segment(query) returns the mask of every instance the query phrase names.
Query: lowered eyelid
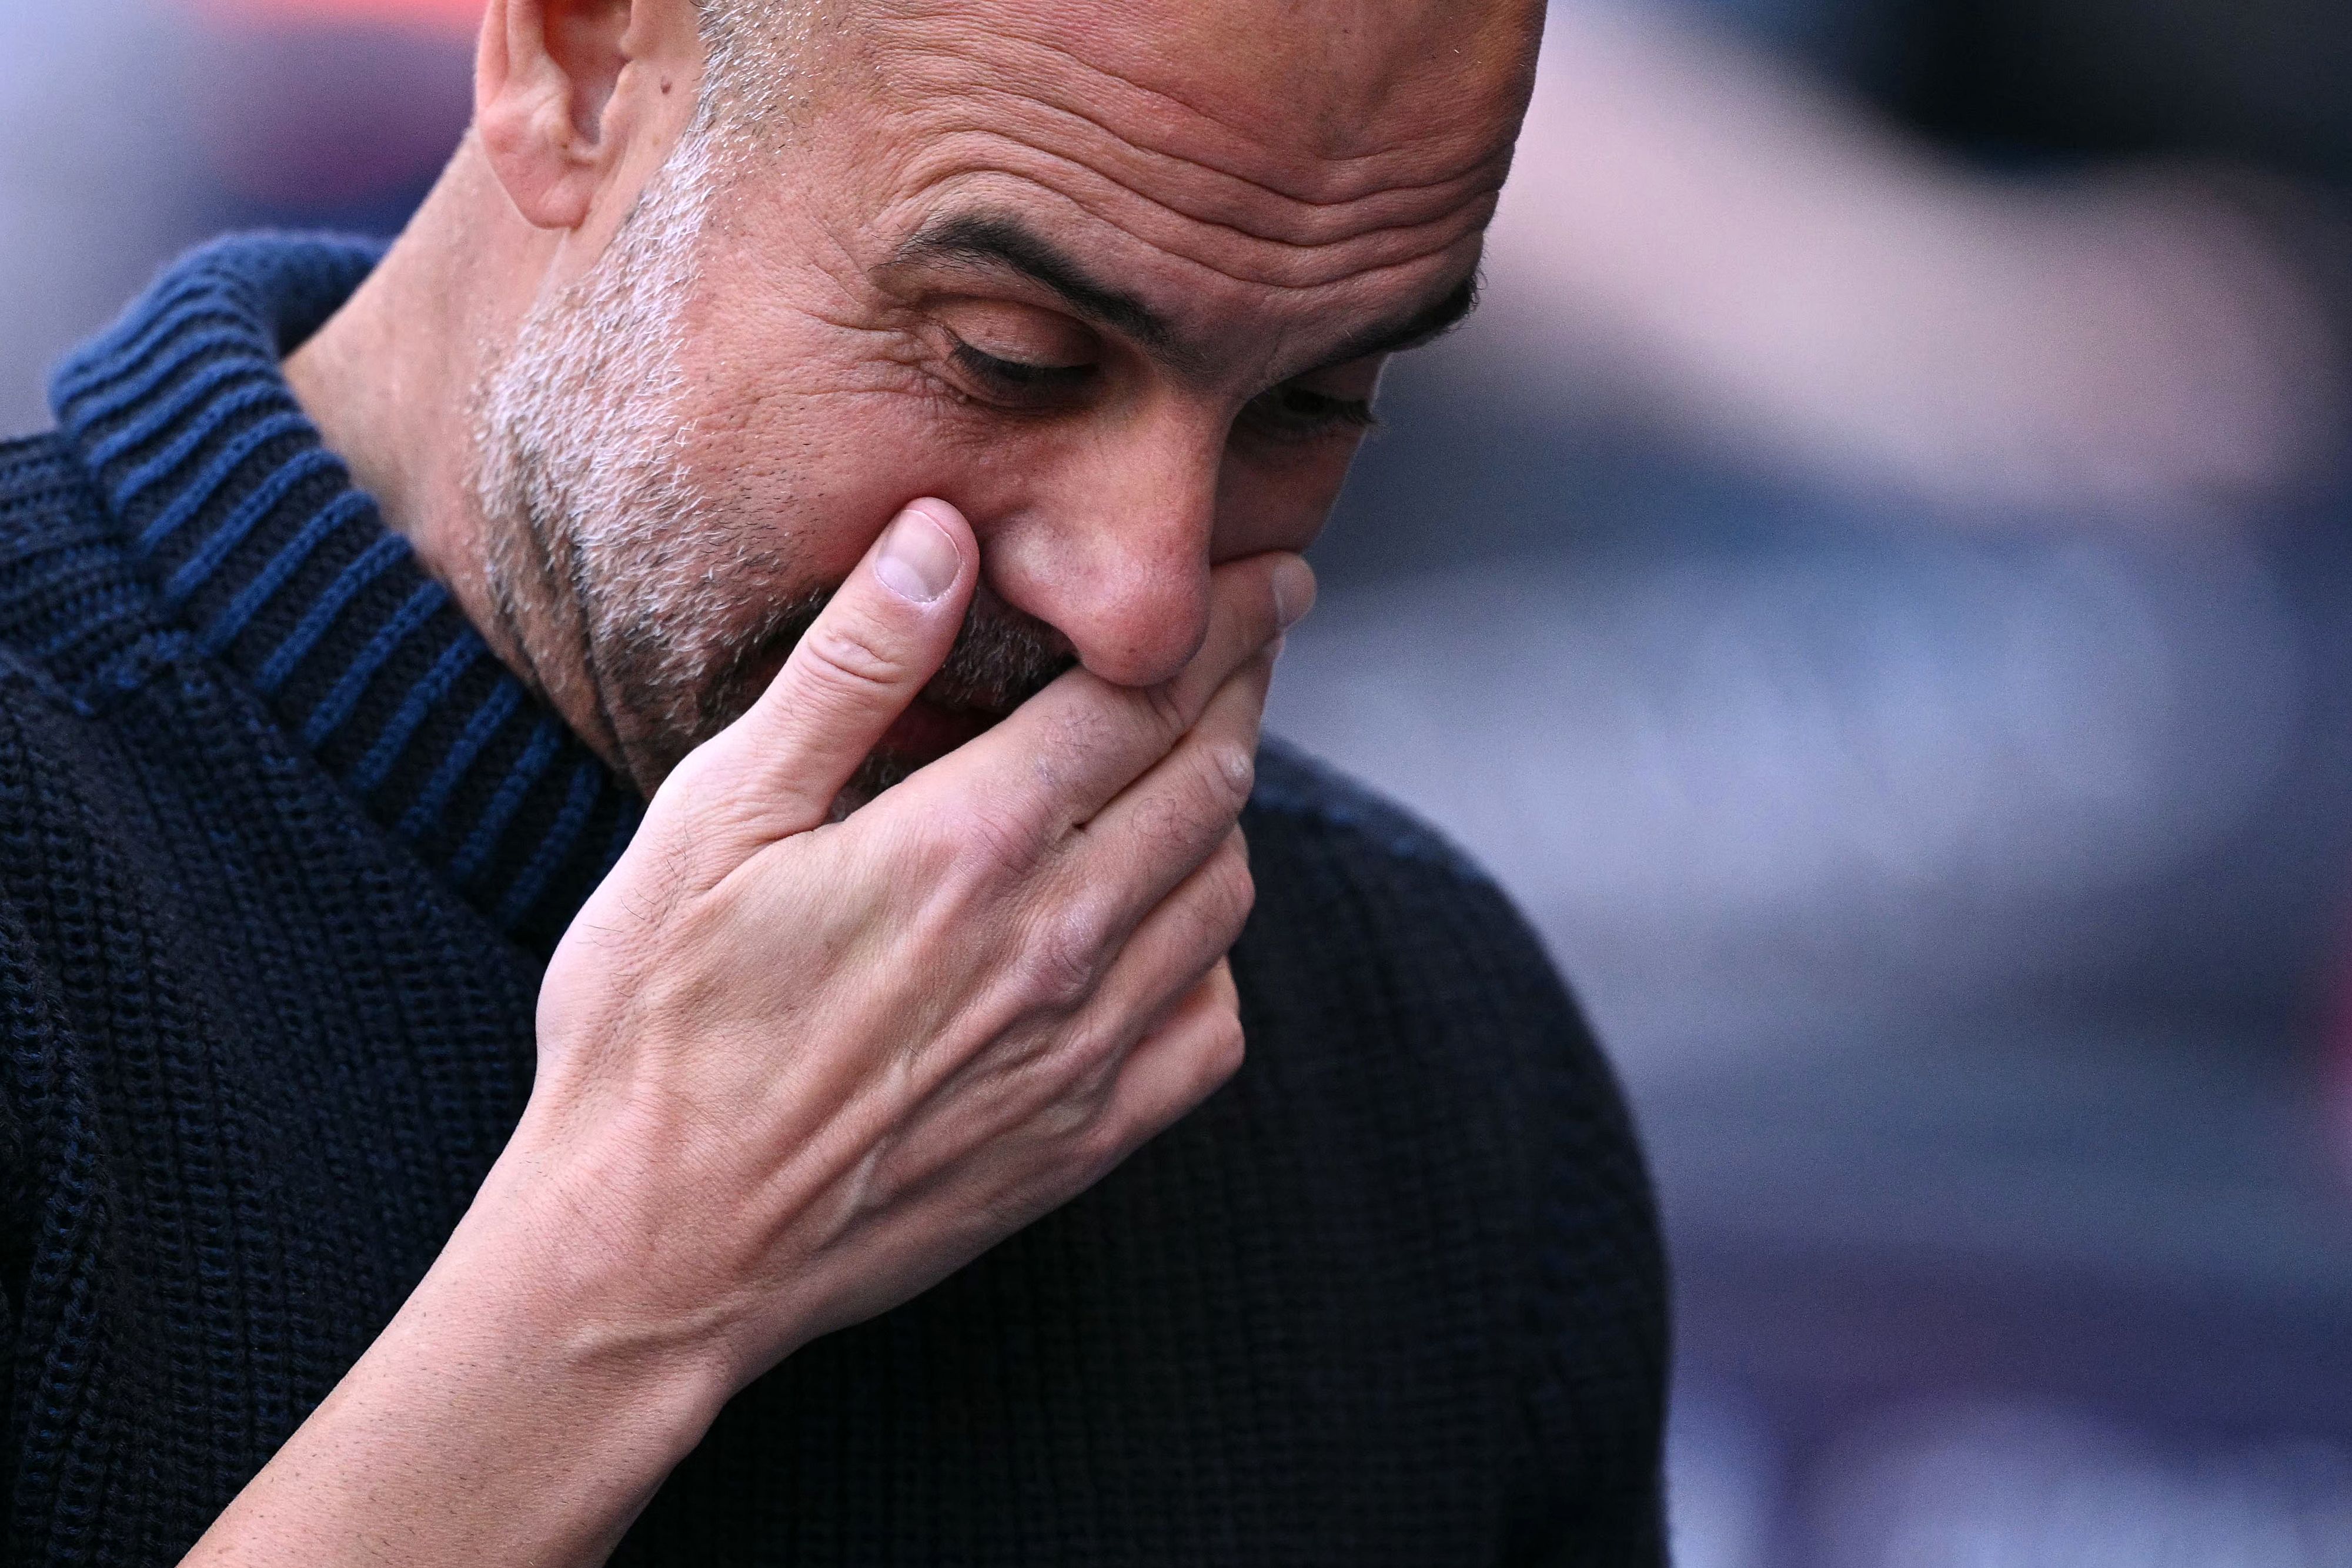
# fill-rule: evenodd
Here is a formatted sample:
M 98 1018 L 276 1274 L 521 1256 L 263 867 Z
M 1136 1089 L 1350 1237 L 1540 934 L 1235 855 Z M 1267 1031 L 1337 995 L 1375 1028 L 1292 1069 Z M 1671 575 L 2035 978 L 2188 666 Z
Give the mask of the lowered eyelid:
M 1096 368 L 1091 364 L 1055 365 L 1004 358 L 960 341 L 952 356 L 971 374 L 988 375 L 1038 386 L 1076 386 L 1089 378 Z
M 980 368 L 1003 367 L 1024 373 L 1076 377 L 1091 371 L 1097 367 L 1092 359 L 1066 361 L 1053 356 L 1031 358 L 1015 351 L 1003 351 L 971 342 L 950 332 L 952 343 L 950 358 L 975 364 Z
M 1081 324 L 1030 307 L 990 301 L 962 301 L 934 308 L 930 314 L 951 339 L 987 356 L 1018 363 L 1071 366 L 1097 361 L 1102 347 L 1097 334 Z

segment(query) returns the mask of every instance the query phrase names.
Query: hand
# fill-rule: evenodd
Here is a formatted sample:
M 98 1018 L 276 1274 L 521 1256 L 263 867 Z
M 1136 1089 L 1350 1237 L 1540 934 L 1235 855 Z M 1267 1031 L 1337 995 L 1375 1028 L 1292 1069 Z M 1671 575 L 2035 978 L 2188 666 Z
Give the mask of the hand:
M 978 546 L 953 508 L 928 500 L 904 513 L 835 597 L 756 707 L 682 764 L 658 792 L 635 843 L 562 939 L 541 989 L 539 1078 L 524 1122 L 483 1199 L 514 1203 L 563 1260 L 565 1292 L 608 1333 L 706 1365 L 720 1399 L 812 1338 L 903 1301 L 1088 1186 L 1223 1083 L 1240 1065 L 1244 1041 L 1226 955 L 1254 899 L 1239 829 L 1276 639 L 1312 601 L 1313 576 L 1295 556 L 1257 557 L 1219 569 L 1206 643 L 1181 676 L 1155 691 L 1124 689 L 1073 670 L 992 730 L 835 824 L 826 820 L 838 791 L 945 658 L 974 590 Z
M 1275 640 L 1312 601 L 1313 577 L 1294 556 L 1262 556 L 1218 570 L 1206 643 L 1179 678 L 1151 692 L 1122 689 L 1073 671 L 991 731 L 836 824 L 826 821 L 841 787 L 947 655 L 976 583 L 977 545 L 953 508 L 925 501 L 901 517 L 842 589 L 754 710 L 684 762 L 660 791 L 631 848 L 567 933 L 542 983 L 538 1082 L 519 1128 L 431 1270 L 377 1340 L 184 1560 L 201 1568 L 497 1563 L 583 1568 L 600 1563 L 730 1395 L 803 1343 L 905 1300 L 1085 1187 L 1227 1079 L 1243 1044 L 1226 954 L 1253 899 L 1238 829 Z

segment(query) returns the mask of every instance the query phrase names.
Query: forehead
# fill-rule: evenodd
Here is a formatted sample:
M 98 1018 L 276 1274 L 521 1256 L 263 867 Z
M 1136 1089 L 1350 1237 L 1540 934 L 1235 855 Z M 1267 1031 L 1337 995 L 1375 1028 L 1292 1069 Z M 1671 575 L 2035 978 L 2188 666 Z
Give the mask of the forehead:
M 1520 0 L 866 0 L 811 51 L 814 117 L 855 135 L 815 134 L 815 146 L 854 150 L 842 183 L 857 187 L 864 224 L 888 243 L 959 207 L 1025 212 L 1114 264 L 1159 279 L 1206 313 L 1250 296 L 1312 314 L 1353 293 L 1411 294 L 1466 271 L 1501 183 L 1527 94 L 1541 8 Z

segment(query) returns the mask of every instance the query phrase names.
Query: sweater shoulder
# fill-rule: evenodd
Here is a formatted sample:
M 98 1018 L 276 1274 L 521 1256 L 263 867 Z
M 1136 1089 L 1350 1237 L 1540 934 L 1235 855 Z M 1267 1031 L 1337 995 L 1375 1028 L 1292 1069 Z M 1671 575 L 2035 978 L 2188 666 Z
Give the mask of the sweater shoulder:
M 1330 768 L 1276 741 L 1264 747 L 1247 826 L 1260 904 L 1234 961 L 1248 1022 L 1263 1022 L 1320 1065 L 1345 1064 L 1317 1078 L 1319 1094 L 1365 1097 L 1352 1113 L 1387 1129 L 1388 1160 L 1421 1149 L 1412 1187 L 1426 1196 L 1457 1187 L 1469 1196 L 1458 1220 L 1465 1230 L 1507 1213 L 1508 1250 L 1528 1270 L 1510 1276 L 1526 1304 L 1520 1400 L 1539 1456 L 1527 1495 L 1546 1499 L 1526 1526 L 1538 1540 L 1565 1531 L 1597 1543 L 1592 1561 L 1657 1562 L 1657 1485 L 1666 1356 L 1665 1266 L 1650 1178 L 1619 1079 L 1540 941 L 1496 881 L 1433 829 Z
M 1504 1052 L 1537 1035 L 1577 1056 L 1598 1056 L 1584 1019 L 1538 936 L 1496 879 L 1443 833 L 1402 807 L 1286 742 L 1268 738 L 1261 747 L 1257 782 L 1244 820 L 1265 918 L 1255 932 L 1304 965 L 1377 963 L 1386 978 L 1380 991 L 1388 1008 L 1446 1035 L 1478 1033 L 1487 1052 Z
M 1260 747 L 1257 779 L 1249 806 L 1250 815 L 1284 836 L 1305 832 L 1375 874 L 1431 887 L 1448 887 L 1485 896 L 1499 894 L 1489 875 L 1436 829 L 1328 764 L 1287 742 L 1268 736 Z
M 130 554 L 86 468 L 61 434 L 49 433 L 0 444 L 0 653 L 14 670 L 84 713 L 104 706 L 110 697 L 136 688 L 181 653 L 186 640 L 164 617 L 153 586 Z
M 62 435 L 54 432 L 0 442 L 0 559 L 13 569 L 21 559 L 71 538 L 92 540 L 109 534 L 102 503 L 88 474 Z
M 1581 1009 L 1538 936 L 1498 883 L 1433 828 L 1326 764 L 1271 739 L 1262 747 L 1257 785 L 1244 820 L 1259 903 L 1234 956 L 1236 976 L 1259 1010 L 1286 1011 L 1313 997 L 1319 1032 L 1344 1038 L 1349 1053 L 1390 1058 L 1435 1105 L 1482 1103 L 1511 1128 L 1504 1142 L 1525 1148 L 1574 1124 L 1577 1137 L 1638 1176 L 1639 1155 L 1621 1087 Z M 1549 1126 L 1529 1121 L 1529 1106 L 1552 1106 Z

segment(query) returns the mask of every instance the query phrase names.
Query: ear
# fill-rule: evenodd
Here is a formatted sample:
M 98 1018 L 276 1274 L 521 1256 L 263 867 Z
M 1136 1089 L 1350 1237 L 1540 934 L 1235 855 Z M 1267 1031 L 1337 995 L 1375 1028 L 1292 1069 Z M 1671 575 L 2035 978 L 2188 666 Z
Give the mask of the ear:
M 498 178 L 524 219 L 542 229 L 577 229 L 586 222 L 600 193 L 632 163 L 636 142 L 651 132 L 677 126 L 698 82 L 700 59 L 692 0 L 488 0 L 477 60 L 476 121 L 479 141 Z

